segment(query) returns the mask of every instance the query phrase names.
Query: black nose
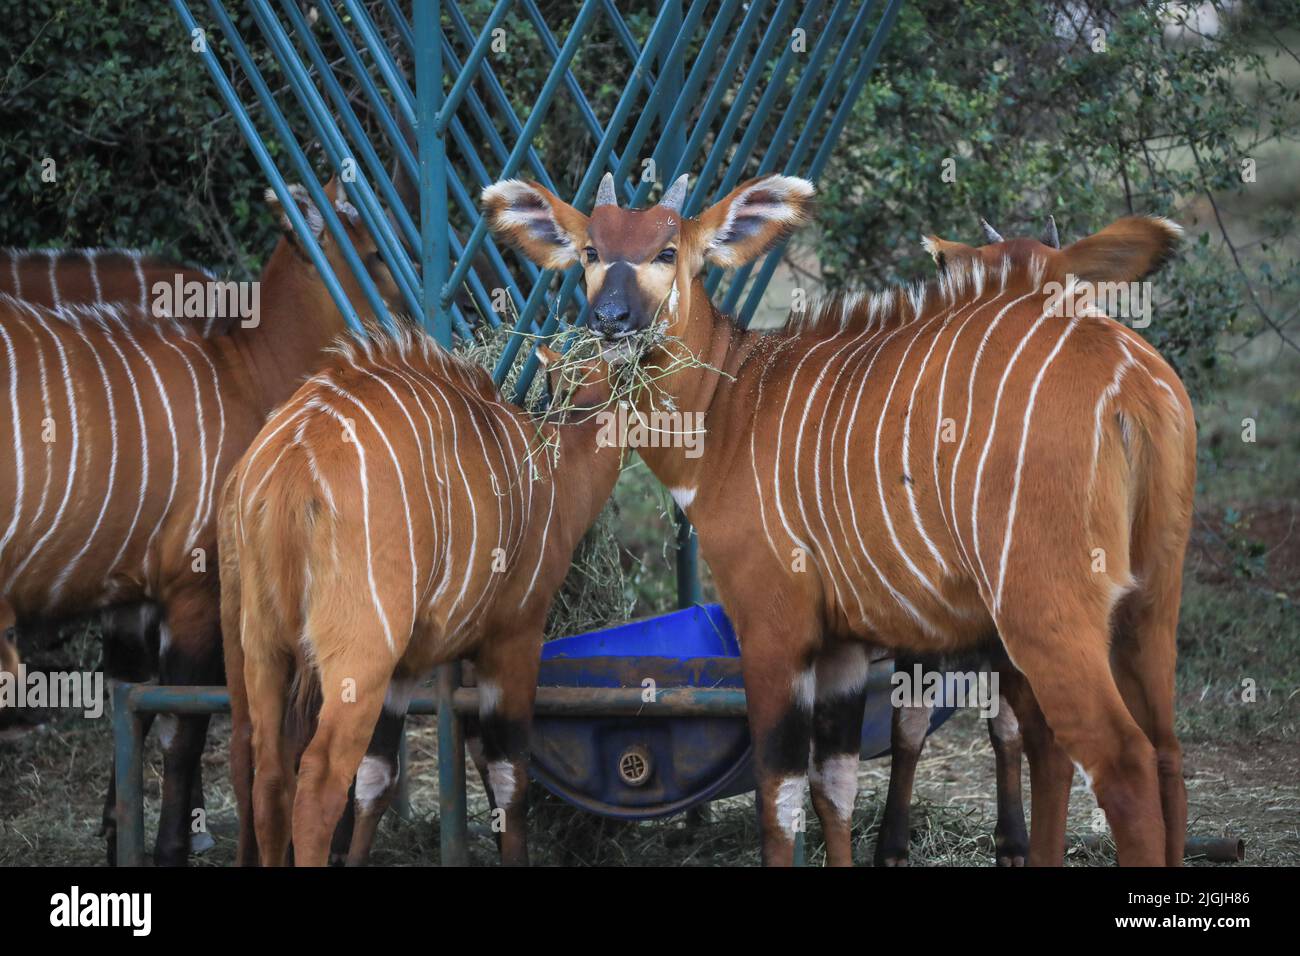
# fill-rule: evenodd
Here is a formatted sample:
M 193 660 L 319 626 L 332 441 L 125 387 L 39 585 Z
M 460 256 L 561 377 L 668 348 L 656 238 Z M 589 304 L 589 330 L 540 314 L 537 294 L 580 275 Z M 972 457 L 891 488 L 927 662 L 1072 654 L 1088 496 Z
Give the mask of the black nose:
M 626 302 L 606 300 L 594 306 L 595 328 L 600 334 L 609 335 L 626 330 L 629 324 L 630 310 Z

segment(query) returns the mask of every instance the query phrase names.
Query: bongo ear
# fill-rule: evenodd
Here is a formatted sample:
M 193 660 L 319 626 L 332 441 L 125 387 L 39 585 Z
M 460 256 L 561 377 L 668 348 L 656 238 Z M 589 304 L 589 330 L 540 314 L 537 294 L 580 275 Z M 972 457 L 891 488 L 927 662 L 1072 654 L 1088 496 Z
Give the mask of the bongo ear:
M 697 228 L 700 244 L 707 262 L 726 267 L 737 267 L 753 261 L 781 242 L 810 218 L 814 186 L 809 181 L 795 177 L 772 175 L 751 180 L 741 185 L 700 215 Z
M 1062 263 L 1061 270 L 1088 282 L 1127 282 L 1138 281 L 1156 270 L 1171 257 L 1183 232 L 1182 226 L 1161 217 L 1134 216 L 1122 218 L 1093 235 L 1080 240 L 1061 251 Z
M 579 262 L 579 250 L 586 245 L 587 217 L 539 185 L 518 180 L 503 180 L 485 188 L 481 197 L 489 228 L 506 241 L 520 249 L 528 258 L 544 268 L 564 269 Z

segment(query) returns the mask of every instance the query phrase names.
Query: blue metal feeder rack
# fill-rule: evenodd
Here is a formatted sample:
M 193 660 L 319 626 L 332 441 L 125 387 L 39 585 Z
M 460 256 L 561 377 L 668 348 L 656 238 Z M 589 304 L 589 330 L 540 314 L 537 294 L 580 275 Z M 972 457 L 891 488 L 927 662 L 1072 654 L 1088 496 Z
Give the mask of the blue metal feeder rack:
M 594 143 L 591 161 L 577 178 L 574 205 L 588 209 L 603 173 L 613 172 L 620 200 L 643 205 L 656 185 L 694 171 L 686 211 L 693 216 L 748 175 L 777 172 L 819 179 L 896 19 L 903 0 L 657 0 L 649 28 L 639 38 L 611 0 L 575 0 L 571 17 L 550 25 L 534 0 L 498 0 L 477 28 L 452 0 L 386 0 L 382 5 L 336 0 L 316 6 L 322 24 L 314 26 L 291 0 L 245 0 L 251 18 L 231 18 L 222 0 L 172 0 L 186 46 L 198 50 L 219 92 L 346 320 L 360 334 L 356 312 L 288 191 L 292 177 L 307 187 L 372 310 L 383 315 L 382 303 L 317 180 L 305 144 L 318 140 L 334 174 L 350 162 L 358 175 L 343 182 L 397 281 L 409 309 L 443 345 L 470 335 L 473 312 L 494 327 L 503 324 L 481 263 L 501 272 L 521 332 L 550 335 L 569 311 L 586 320 L 578 267 L 561 276 L 523 262 L 512 276 L 472 197 L 494 179 L 522 175 L 556 188 L 538 144 L 541 125 L 568 100 Z M 537 698 L 534 773 L 544 785 L 578 807 L 633 820 L 667 816 L 697 803 L 753 789 L 737 639 L 720 607 L 701 605 L 694 531 L 677 510 L 677 579 L 682 611 L 546 644 Z M 225 688 L 120 685 L 113 692 L 119 865 L 140 865 L 144 858 L 141 715 L 148 713 L 222 713 L 230 707 Z M 439 715 L 441 860 L 450 866 L 468 862 L 462 717 L 478 713 L 477 689 L 460 686 L 458 665 L 440 669 L 435 692 L 412 700 L 409 713 Z M 533 29 L 551 62 L 544 83 L 528 99 L 527 117 L 518 117 L 490 52 L 496 29 L 513 13 L 512 29 Z M 598 117 L 569 67 L 600 24 L 616 38 L 609 74 L 624 81 L 608 117 Z M 706 286 L 746 326 L 781 259 L 780 249 L 723 282 L 720 269 L 707 275 Z M 879 756 L 889 750 L 888 664 L 880 661 L 871 671 L 863 737 L 863 756 Z M 515 398 L 523 397 L 538 359 L 518 336 L 492 371 L 498 385 L 520 363 Z M 419 214 L 402 209 L 387 178 L 391 160 L 419 183 Z M 368 141 L 348 98 L 357 89 L 388 143 Z M 259 71 L 257 53 L 262 50 L 289 81 L 277 93 Z M 327 36 L 339 45 L 343 59 L 331 64 L 319 45 Z M 403 122 L 416 132 L 414 150 L 398 129 Z M 476 307 L 468 311 L 456 297 L 465 289 Z M 403 72 L 401 61 L 414 63 L 414 85 Z M 293 127 L 292 116 L 303 116 L 311 129 Z M 658 173 L 643 175 L 647 157 Z

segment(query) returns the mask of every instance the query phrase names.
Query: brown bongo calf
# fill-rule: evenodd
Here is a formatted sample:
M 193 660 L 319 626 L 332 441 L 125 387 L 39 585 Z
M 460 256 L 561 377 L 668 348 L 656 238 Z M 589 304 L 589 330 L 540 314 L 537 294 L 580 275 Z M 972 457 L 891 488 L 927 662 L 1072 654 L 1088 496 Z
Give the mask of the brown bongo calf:
M 261 277 L 261 310 L 256 324 L 206 339 L 189 325 L 112 305 L 48 308 L 0 295 L 0 349 L 5 354 L 0 389 L 8 414 L 0 417 L 14 465 L 0 467 L 0 500 L 10 513 L 0 512 L 0 596 L 21 620 L 61 617 L 109 606 L 153 602 L 163 610 L 157 675 L 166 684 L 219 684 L 222 676 L 217 586 L 215 509 L 219 484 L 273 409 L 319 361 L 321 351 L 345 326 L 324 285 L 295 242 L 285 237 L 273 252 Z M 189 809 L 208 721 L 203 715 L 164 720 L 164 799 L 155 858 L 159 864 L 184 864 L 189 846 Z M 327 187 L 363 260 L 375 249 L 335 182 Z M 320 240 L 354 303 L 363 301 L 337 248 L 323 233 Z M 294 191 L 309 221 L 319 227 L 322 219 L 300 186 Z M 383 271 L 380 290 L 393 301 L 397 291 Z
M 475 662 L 491 799 L 505 821 L 500 844 L 503 863 L 526 864 L 525 805 L 529 732 L 545 616 L 578 542 L 604 505 L 620 472 L 621 449 L 602 445 L 599 418 L 590 411 L 565 413 L 563 421 L 538 420 L 499 399 L 485 371 L 450 355 L 426 336 L 380 337 L 340 344 L 333 359 L 272 416 L 226 484 L 220 520 L 223 619 L 235 738 L 231 758 L 244 847 L 250 818 L 263 865 L 285 862 L 291 831 L 295 864 L 323 865 L 352 780 L 357 777 L 357 798 L 387 803 L 397 771 L 392 761 L 398 735 L 366 754 L 382 712 L 401 717 L 414 687 L 437 664 L 466 656 Z M 583 368 L 572 402 L 583 410 L 605 403 L 609 394 L 604 364 Z M 314 731 L 295 772 L 296 747 L 286 739 L 285 725 L 306 726 L 319 702 Z
M 1124 864 L 1180 863 L 1187 807 L 1172 716 L 1175 633 L 1195 474 L 1195 426 L 1191 405 L 1175 373 L 1141 337 L 1087 303 L 1089 283 L 1138 281 L 1168 258 L 1181 230 L 1163 219 L 1129 217 L 1062 250 L 1019 239 L 952 256 L 937 282 L 873 296 L 838 296 L 773 335 L 746 332 L 714 309 L 699 278 L 706 263 L 736 267 L 765 253 L 808 217 L 813 188 L 804 180 L 772 175 L 744 183 L 693 220 L 682 218 L 683 177 L 652 210 L 620 210 L 606 188 L 589 218 L 535 184 L 497 183 L 491 220 L 541 264 L 557 268 L 583 262 L 595 329 L 613 341 L 666 319 L 665 353 L 685 348 L 708 364 L 674 367 L 666 354 L 644 359 L 664 394 L 646 394 L 640 404 L 706 416 L 704 446 L 640 448 L 640 454 L 694 523 L 724 606 L 740 634 L 767 864 L 790 863 L 809 775 L 831 863 L 848 864 L 867 643 L 923 654 L 950 653 L 999 638 L 1025 685 L 1024 701 L 1012 701 L 1030 758 L 1033 806 L 1030 863 L 1061 863 L 1072 763 L 1082 768 L 1109 820 Z

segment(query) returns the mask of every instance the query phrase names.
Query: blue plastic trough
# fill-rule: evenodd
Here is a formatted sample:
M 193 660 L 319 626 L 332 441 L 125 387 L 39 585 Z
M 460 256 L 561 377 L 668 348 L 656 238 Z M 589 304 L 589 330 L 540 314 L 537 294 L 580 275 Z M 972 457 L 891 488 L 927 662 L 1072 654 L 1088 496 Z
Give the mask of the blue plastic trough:
M 737 637 L 720 605 L 705 605 L 550 642 L 543 649 L 539 686 L 575 688 L 642 688 L 648 702 L 637 716 L 599 717 L 538 716 L 535 721 L 532 772 L 535 779 L 564 800 L 594 813 L 626 819 L 647 819 L 675 814 L 701 802 L 752 791 L 751 750 L 747 722 L 743 717 L 655 716 L 651 693 L 668 688 L 743 688 Z M 890 749 L 889 679 L 894 664 L 887 658 L 872 664 L 862 735 L 863 758 L 886 756 Z M 953 712 L 947 709 L 935 713 L 931 733 Z

